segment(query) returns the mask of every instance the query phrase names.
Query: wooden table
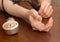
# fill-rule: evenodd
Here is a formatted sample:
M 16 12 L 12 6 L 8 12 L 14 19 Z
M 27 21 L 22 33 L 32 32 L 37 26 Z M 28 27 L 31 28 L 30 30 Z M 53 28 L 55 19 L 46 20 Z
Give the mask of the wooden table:
M 19 31 L 18 34 L 11 36 L 6 35 L 3 31 L 2 29 L 2 25 L 6 20 L 8 17 L 13 17 L 5 13 L 1 12 L 0 13 L 0 42 L 60 42 L 60 7 L 56 6 L 52 7 L 54 8 L 53 16 L 52 16 L 54 20 L 54 25 L 50 31 L 48 33 L 36 31 L 32 30 L 30 25 L 20 18 L 16 17 L 13 18 L 17 19 L 15 20 L 19 22 L 20 26 L 19 28 L 21 29 Z

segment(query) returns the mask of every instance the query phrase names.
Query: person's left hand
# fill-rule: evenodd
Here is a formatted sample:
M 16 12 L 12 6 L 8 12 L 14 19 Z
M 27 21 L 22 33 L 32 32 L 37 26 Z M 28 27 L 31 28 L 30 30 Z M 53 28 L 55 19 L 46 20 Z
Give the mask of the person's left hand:
M 51 28 L 53 24 L 53 20 L 52 17 L 49 18 L 47 23 L 46 24 L 42 23 L 42 17 L 40 16 L 36 10 L 33 9 L 28 12 L 29 16 L 29 20 L 33 30 L 36 30 L 48 32 Z
M 38 12 L 42 17 L 46 18 L 50 17 L 53 11 L 52 5 L 48 2 L 47 1 L 43 1 L 42 3 L 41 1 L 41 6 Z

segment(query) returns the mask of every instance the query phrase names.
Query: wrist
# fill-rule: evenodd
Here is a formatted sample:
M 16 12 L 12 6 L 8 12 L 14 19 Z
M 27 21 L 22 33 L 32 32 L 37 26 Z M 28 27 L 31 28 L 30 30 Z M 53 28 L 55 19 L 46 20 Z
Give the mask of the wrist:
M 21 18 L 26 21 L 26 22 L 30 24 L 29 20 L 29 16 L 30 12 L 29 14 L 30 10 L 27 10 L 22 16 Z M 25 15 L 24 16 L 24 14 L 25 14 Z

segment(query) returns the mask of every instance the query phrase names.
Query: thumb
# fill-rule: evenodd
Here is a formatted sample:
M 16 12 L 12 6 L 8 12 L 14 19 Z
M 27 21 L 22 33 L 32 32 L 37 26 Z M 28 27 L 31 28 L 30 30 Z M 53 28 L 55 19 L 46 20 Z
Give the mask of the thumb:
M 36 10 L 32 9 L 30 11 L 32 12 L 31 16 L 40 21 L 42 21 L 42 17 L 40 16 Z

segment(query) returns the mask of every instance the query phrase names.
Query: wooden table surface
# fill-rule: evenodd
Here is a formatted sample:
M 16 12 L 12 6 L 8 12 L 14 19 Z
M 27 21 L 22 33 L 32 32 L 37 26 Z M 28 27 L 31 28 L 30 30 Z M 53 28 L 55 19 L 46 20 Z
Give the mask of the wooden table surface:
M 54 20 L 54 24 L 52 28 L 48 33 L 36 31 L 32 30 L 30 25 L 20 18 L 16 17 L 13 18 L 17 19 L 15 20 L 19 22 L 20 26 L 19 25 L 20 30 L 19 30 L 18 34 L 11 36 L 6 35 L 3 31 L 2 29 L 2 25 L 6 20 L 8 17 L 14 17 L 12 16 L 11 16 L 5 13 L 1 12 L 0 13 L 0 42 L 60 42 L 60 7 L 56 6 L 52 7 L 54 8 L 54 11 L 52 16 Z

